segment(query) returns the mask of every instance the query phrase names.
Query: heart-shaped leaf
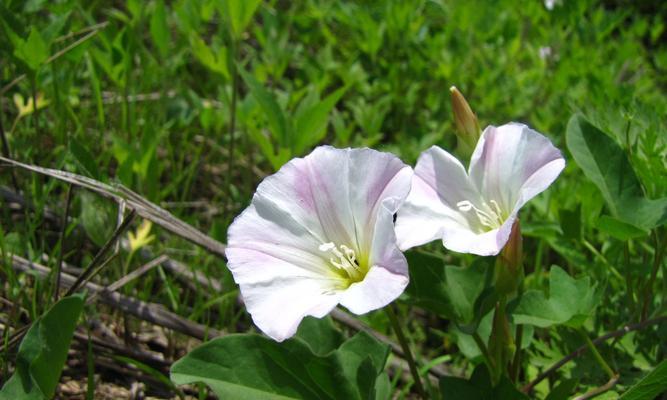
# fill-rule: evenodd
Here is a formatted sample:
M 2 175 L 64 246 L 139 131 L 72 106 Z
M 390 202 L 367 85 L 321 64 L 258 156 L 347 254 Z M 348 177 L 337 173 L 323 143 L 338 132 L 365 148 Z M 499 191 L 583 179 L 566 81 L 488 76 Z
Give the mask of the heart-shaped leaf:
M 601 291 L 597 289 L 597 285 L 591 283 L 589 277 L 578 279 L 571 278 L 561 267 L 553 266 L 550 271 L 549 298 L 542 291 L 534 290 L 528 291 L 522 295 L 512 313 L 513 322 L 517 324 L 528 324 L 543 328 L 563 324 L 573 327 L 580 327 L 587 318 L 591 316 L 601 297 Z

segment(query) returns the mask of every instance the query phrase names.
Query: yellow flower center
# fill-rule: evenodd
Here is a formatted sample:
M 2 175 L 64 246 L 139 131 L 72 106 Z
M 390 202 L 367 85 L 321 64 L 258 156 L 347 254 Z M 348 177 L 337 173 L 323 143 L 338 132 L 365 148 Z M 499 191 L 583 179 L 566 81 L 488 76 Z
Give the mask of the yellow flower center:
M 328 261 L 333 271 L 343 279 L 345 283 L 343 287 L 348 288 L 352 283 L 362 281 L 368 271 L 367 267 L 357 259 L 357 255 L 353 249 L 345 245 L 337 245 L 332 242 L 328 242 L 319 246 L 319 250 L 331 254 Z

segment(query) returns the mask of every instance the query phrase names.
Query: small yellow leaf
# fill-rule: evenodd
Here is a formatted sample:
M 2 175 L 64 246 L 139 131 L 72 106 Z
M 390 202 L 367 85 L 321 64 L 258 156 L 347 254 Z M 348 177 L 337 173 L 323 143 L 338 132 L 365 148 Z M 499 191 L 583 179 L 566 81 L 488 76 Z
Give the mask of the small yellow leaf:
M 18 111 L 18 118 L 21 118 L 27 115 L 32 114 L 35 110 L 34 102 L 32 97 L 28 97 L 26 101 L 20 93 L 14 93 L 13 100 L 15 105 Z M 43 93 L 37 93 L 37 110 L 41 109 L 47 106 L 50 102 L 49 100 L 45 99 Z
M 130 251 L 133 252 L 149 244 L 155 239 L 155 235 L 149 235 L 152 227 L 152 223 L 145 219 L 137 229 L 135 233 L 129 232 L 128 237 L 130 247 Z

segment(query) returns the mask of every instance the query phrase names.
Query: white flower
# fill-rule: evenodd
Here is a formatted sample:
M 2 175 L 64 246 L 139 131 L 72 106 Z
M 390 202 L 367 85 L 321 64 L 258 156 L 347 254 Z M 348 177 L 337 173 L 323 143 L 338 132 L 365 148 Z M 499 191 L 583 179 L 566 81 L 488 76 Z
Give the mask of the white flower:
M 394 231 L 393 216 L 409 192 L 412 170 L 393 155 L 369 149 L 337 149 L 326 146 L 317 148 L 307 157 L 293 159 L 259 185 L 250 205 L 230 226 L 226 253 L 229 268 L 240 288 L 245 304 L 255 323 L 265 334 L 278 341 L 291 337 L 305 316 L 324 317 L 339 303 L 358 315 L 383 307 L 398 297 L 408 284 L 407 262 L 397 245 Z
M 552 53 L 552 48 L 549 46 L 540 46 L 538 52 L 540 59 L 545 60 L 551 57 L 553 52 Z
M 441 238 L 444 246 L 453 251 L 483 255 L 497 255 L 506 243 L 520 208 L 529 200 L 546 189 L 557 177 L 565 166 L 565 161 L 560 152 L 547 138 L 523 124 L 511 123 L 499 127 L 489 126 L 483 132 L 471 158 L 469 171 L 453 156 L 439 147 L 433 146 L 421 155 L 416 166 L 410 194 L 399 211 L 396 222 L 396 232 L 400 248 L 404 250 Z

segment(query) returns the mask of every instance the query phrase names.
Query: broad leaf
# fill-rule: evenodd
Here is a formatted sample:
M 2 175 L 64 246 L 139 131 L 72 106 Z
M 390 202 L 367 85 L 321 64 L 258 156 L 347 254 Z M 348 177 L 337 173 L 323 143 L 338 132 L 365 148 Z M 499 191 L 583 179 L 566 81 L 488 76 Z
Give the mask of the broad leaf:
M 490 258 L 479 258 L 468 267 L 445 266 L 441 259 L 418 252 L 411 252 L 407 254 L 410 267 L 411 279 L 407 291 L 415 303 L 457 323 L 465 330 L 465 325 L 469 325 L 473 332 L 480 319 L 486 313 L 493 302 L 486 301 L 491 278 L 493 273 L 493 266 Z
M 42 36 L 38 30 L 33 26 L 28 37 L 25 41 L 21 40 L 15 49 L 14 55 L 25 63 L 31 70 L 36 71 L 39 67 L 49 56 L 49 49 Z
M 221 398 L 248 399 L 284 399 L 288 398 L 309 399 L 375 399 L 375 380 L 382 371 L 389 349 L 364 333 L 359 333 L 326 356 L 313 353 L 310 345 L 297 337 L 280 344 L 264 337 L 251 334 L 231 335 L 215 339 L 197 348 L 173 365 L 171 369 L 171 379 L 177 384 L 201 382 L 206 384 Z
M 638 179 L 630 162 L 621 148 L 616 142 L 580 115 L 574 115 L 569 121 L 567 129 L 567 146 L 577 163 L 584 173 L 600 190 L 613 216 L 625 222 L 647 230 L 663 224 L 667 221 L 667 198 L 653 200 L 645 197 Z
M 667 360 L 663 360 L 655 369 L 650 372 L 621 396 L 620 400 L 652 400 L 662 393 L 667 392 Z
M 597 285 L 591 283 L 589 277 L 574 279 L 559 267 L 553 266 L 550 271 L 549 292 L 549 298 L 541 291 L 533 290 L 528 291 L 521 296 L 516 307 L 512 312 L 513 322 L 517 324 L 528 324 L 543 328 L 555 325 L 563 324 L 573 327 L 580 327 L 587 318 L 591 316 L 601 297 L 601 291 L 597 289 Z
M 597 228 L 601 231 L 606 233 L 620 240 L 626 240 L 645 236 L 649 234 L 647 230 L 640 228 L 614 217 L 603 215 L 597 220 Z
M 83 307 L 83 296 L 70 296 L 61 300 L 53 306 L 42 316 L 35 321 L 24 337 L 19 348 L 16 361 L 16 370 L 4 386 L 0 392 L 0 399 L 39 399 L 52 398 L 53 396 L 66 360 L 71 340 Z
M 296 337 L 308 344 L 312 352 L 318 355 L 325 355 L 335 350 L 343 343 L 344 339 L 340 331 L 336 329 L 330 317 L 320 319 L 312 317 L 306 317 L 299 326 Z

